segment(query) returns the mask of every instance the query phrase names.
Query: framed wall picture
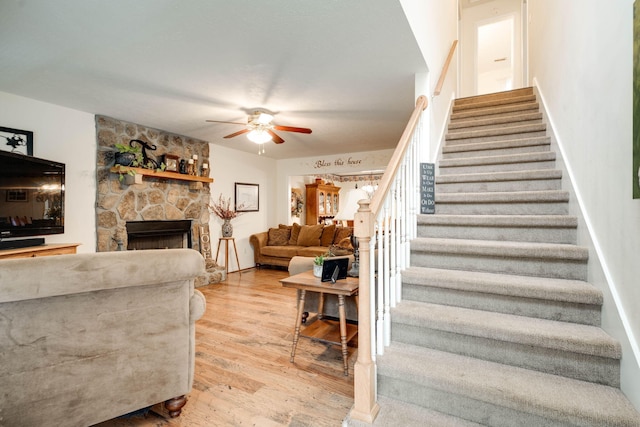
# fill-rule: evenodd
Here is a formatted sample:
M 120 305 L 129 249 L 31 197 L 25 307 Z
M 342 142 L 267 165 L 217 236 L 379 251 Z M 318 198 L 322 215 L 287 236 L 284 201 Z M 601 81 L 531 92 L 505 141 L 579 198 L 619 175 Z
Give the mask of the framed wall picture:
M 4 151 L 8 151 L 33 156 L 33 132 L 29 131 L 4 127 L 0 127 L 0 148 Z
M 235 183 L 235 210 L 238 212 L 255 212 L 259 211 L 259 184 Z

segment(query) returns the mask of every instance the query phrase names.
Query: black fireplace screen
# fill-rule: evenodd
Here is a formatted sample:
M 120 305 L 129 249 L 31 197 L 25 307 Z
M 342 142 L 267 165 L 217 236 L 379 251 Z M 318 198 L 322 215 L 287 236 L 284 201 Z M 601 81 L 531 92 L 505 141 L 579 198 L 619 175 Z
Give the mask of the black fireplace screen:
M 127 250 L 160 249 L 192 248 L 191 225 L 191 220 L 163 220 L 159 221 L 131 221 L 126 223 L 127 237 Z

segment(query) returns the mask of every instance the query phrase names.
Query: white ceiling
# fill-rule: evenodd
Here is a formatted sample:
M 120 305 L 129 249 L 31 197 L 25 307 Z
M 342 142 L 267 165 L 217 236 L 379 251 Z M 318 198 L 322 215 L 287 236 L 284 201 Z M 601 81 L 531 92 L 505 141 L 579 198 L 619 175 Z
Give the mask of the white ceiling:
M 280 132 L 285 144 L 267 143 L 265 156 L 278 159 L 394 148 L 415 104 L 414 75 L 427 69 L 398 0 L 108 0 L 1 0 L 0 5 L 0 90 L 100 115 L 105 115 L 205 140 L 234 149 L 257 153 L 257 146 L 242 136 L 227 140 L 221 137 L 241 129 L 240 125 L 205 123 L 206 119 L 246 122 L 246 115 L 258 107 L 275 114 L 275 124 L 313 128 L 312 135 Z

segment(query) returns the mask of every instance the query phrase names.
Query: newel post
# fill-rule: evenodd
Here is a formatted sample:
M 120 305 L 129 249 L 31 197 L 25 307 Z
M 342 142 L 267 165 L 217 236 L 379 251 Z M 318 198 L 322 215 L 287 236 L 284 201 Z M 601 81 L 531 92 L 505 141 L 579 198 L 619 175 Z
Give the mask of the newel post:
M 359 210 L 355 213 L 354 228 L 354 233 L 358 240 L 359 254 L 359 299 L 358 322 L 358 354 L 354 369 L 354 405 L 351 411 L 351 418 L 369 423 L 374 421 L 379 411 L 379 406 L 376 400 L 376 368 L 372 358 L 371 330 L 372 326 L 371 317 L 371 297 L 372 281 L 370 275 L 370 242 L 373 231 L 373 216 L 369 206 L 371 200 L 359 200 Z

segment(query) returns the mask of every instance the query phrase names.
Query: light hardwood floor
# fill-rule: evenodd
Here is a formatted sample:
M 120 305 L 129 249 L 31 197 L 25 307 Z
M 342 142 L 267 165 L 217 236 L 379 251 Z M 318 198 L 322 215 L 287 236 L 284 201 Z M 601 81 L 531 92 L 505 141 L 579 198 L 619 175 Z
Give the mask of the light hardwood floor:
M 175 419 L 165 419 L 154 414 L 112 420 L 99 424 L 98 427 L 161 426 L 205 427 L 214 426 L 332 426 L 339 427 L 353 404 L 353 368 L 357 350 L 349 346 L 349 377 L 343 376 L 341 347 L 303 339 L 299 341 L 294 365 L 289 362 L 296 308 L 296 290 L 281 287 L 279 280 L 289 275 L 285 270 L 253 269 L 238 273 L 230 273 L 226 282 L 198 288 L 207 299 L 207 311 L 196 324 L 196 360 L 194 385 L 181 416 Z

